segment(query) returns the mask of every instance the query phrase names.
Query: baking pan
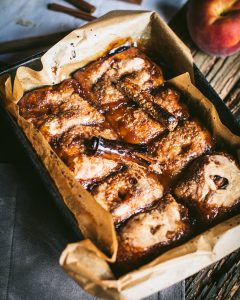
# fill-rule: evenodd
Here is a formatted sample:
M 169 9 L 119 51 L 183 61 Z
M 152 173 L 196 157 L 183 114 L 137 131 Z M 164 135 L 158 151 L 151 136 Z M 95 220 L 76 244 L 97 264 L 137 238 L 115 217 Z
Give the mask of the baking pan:
M 78 240 L 84 239 L 83 238 L 77 224 L 72 214 L 65 204 L 58 190 L 46 169 L 33 148 L 22 130 L 18 125 L 13 116 L 4 108 L 2 99 L 0 99 L 0 113 L 7 126 L 13 133 L 19 142 L 41 180 L 53 199 L 67 223 Z M 195 85 L 214 105 L 218 112 L 222 122 L 224 124 L 234 133 L 240 135 L 240 126 L 228 108 L 218 95 L 210 85 L 195 64 L 194 66 Z M 18 67 L 22 66 L 26 66 L 36 70 L 41 70 L 41 61 L 40 59 L 44 52 L 35 55 L 10 67 L 3 70 L 0 75 L 8 74 L 13 78 Z
M 14 117 L 4 108 L 2 99 L 0 99 L 0 116 L 4 122 L 7 128 L 13 133 L 12 137 L 17 139 L 22 148 L 42 182 L 56 204 L 60 212 L 66 221 L 66 225 L 70 227 L 76 241 L 83 239 L 77 223 L 74 217 L 71 212 L 65 204 L 56 186 L 48 172 L 41 161 L 30 143 L 22 130 L 18 125 Z M 17 69 L 21 66 L 27 66 L 33 69 L 37 70 L 41 70 L 41 63 L 40 59 L 44 52 L 41 52 L 26 59 L 5 69 L 0 73 L 0 77 L 5 74 L 10 75 L 12 79 L 15 75 Z

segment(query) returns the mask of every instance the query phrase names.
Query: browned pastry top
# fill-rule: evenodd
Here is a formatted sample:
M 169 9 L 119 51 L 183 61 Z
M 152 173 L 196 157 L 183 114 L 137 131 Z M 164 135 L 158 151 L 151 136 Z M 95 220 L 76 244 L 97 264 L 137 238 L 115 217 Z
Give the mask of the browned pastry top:
M 50 141 L 53 136 L 60 135 L 70 128 L 76 125 L 89 125 L 102 123 L 106 119 L 99 112 L 80 96 L 80 87 L 76 80 L 68 79 L 57 85 L 43 88 L 27 93 L 18 103 L 21 115 L 38 127 L 46 139 Z
M 55 114 L 58 112 L 59 108 L 62 103 L 68 102 L 71 97 L 79 97 L 79 93 L 80 87 L 79 83 L 73 79 L 68 79 L 57 85 L 46 87 L 40 88 L 27 93 L 22 97 L 18 103 L 20 114 L 26 119 L 32 121 L 32 117 L 34 118 L 42 116 L 46 114 Z
M 84 143 L 85 140 L 90 138 L 94 136 L 97 137 L 102 137 L 114 140 L 118 137 L 111 128 L 109 128 L 102 123 L 98 125 L 88 126 L 82 125 L 74 126 L 63 134 L 59 139 L 53 141 L 52 146 L 61 159 L 63 160 L 73 173 L 75 178 L 78 180 L 86 187 L 107 177 L 111 174 L 121 169 L 122 164 L 120 162 L 100 156 L 90 156 L 85 154 L 86 149 Z
M 118 134 L 125 142 L 137 144 L 144 144 L 149 142 L 155 138 L 163 133 L 165 129 L 161 124 L 154 120 L 145 113 L 140 109 L 136 107 L 128 105 L 122 105 L 119 107 L 111 110 L 106 114 L 106 118 L 111 125 Z
M 188 119 L 189 115 L 189 114 L 188 110 L 186 106 L 181 100 L 182 95 L 177 89 L 172 86 L 165 84 L 158 88 L 152 90 L 151 93 L 153 101 L 158 104 L 165 109 L 169 111 L 172 115 L 179 120 L 184 120 Z
M 105 114 L 106 118 L 115 130 L 124 141 L 131 143 L 147 143 L 154 138 L 164 132 L 165 127 L 150 117 L 146 112 L 139 108 L 128 98 L 120 91 L 116 87 L 114 82 L 119 80 L 123 76 L 135 76 L 132 79 L 137 86 L 142 89 L 147 89 L 159 86 L 163 83 L 163 78 L 161 69 L 136 48 L 129 48 L 128 50 L 106 57 L 89 65 L 83 69 L 76 72 L 74 76 L 78 81 L 86 98 L 96 107 Z
M 110 178 L 106 181 L 94 189 L 92 193 L 95 198 L 106 210 L 110 211 L 116 224 L 125 220 L 144 209 L 153 205 L 155 201 L 159 199 L 163 196 L 164 188 L 157 176 L 146 171 L 146 169 L 135 164 L 128 165 L 127 169 L 121 172 L 114 177 Z
M 207 155 L 195 161 L 189 169 L 185 176 L 180 180 L 175 189 L 176 196 L 188 206 L 194 208 L 200 220 L 206 223 L 211 222 L 222 216 L 224 212 L 230 211 L 240 205 L 240 170 L 238 165 L 232 157 L 228 155 L 220 153 L 215 154 Z
M 138 50 L 137 48 L 132 47 L 124 51 L 101 59 L 76 72 L 73 77 L 78 80 L 85 95 L 91 99 L 97 106 L 108 103 L 107 102 L 99 91 L 102 90 L 104 94 L 110 94 L 103 91 L 108 87 L 112 85 L 112 81 L 120 79 L 123 76 L 131 75 L 132 81 L 142 89 L 147 89 L 159 86 L 163 83 L 163 76 L 161 68 L 150 60 L 147 56 Z M 106 88 L 97 88 L 98 85 Z
M 139 214 L 128 221 L 119 231 L 119 248 L 118 253 L 117 264 L 122 266 L 119 268 L 130 269 L 141 264 L 141 260 L 149 256 L 152 258 L 159 254 L 161 247 L 166 247 L 177 242 L 182 239 L 187 237 L 190 232 L 190 223 L 188 215 L 188 210 L 182 205 L 177 203 L 175 199 L 169 194 L 159 200 L 156 207 L 148 211 Z
M 193 120 L 189 120 L 178 126 L 174 131 L 170 132 L 164 137 L 160 141 L 156 142 L 153 148 L 154 155 L 157 160 L 158 164 L 160 164 L 162 168 L 163 173 L 165 173 L 172 177 L 176 175 L 182 171 L 187 165 L 191 161 L 206 152 L 212 149 L 214 144 L 209 131 L 202 126 L 199 121 Z

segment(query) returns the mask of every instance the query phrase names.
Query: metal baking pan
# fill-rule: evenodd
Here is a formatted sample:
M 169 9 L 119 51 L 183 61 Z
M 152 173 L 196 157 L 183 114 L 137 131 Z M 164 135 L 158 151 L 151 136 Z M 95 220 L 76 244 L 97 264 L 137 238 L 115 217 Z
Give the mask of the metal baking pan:
M 18 125 L 13 116 L 4 108 L 2 99 L 0 99 L 0 111 L 1 117 L 5 120 L 6 124 L 16 137 L 39 176 L 54 201 L 68 224 L 71 228 L 75 236 L 76 234 L 76 239 L 82 239 L 82 236 L 76 221 L 72 214 L 65 204 L 60 194 L 51 177 L 41 161 L 22 130 Z M 233 133 L 238 134 L 240 133 L 240 126 L 230 111 L 207 81 L 199 69 L 194 64 L 195 86 L 213 103 L 217 110 L 221 119 L 222 123 L 226 125 Z M 13 77 L 18 67 L 22 66 L 26 66 L 36 70 L 41 70 L 41 64 L 40 57 L 45 53 L 39 53 L 6 69 L 1 72 L 0 75 L 8 74 Z

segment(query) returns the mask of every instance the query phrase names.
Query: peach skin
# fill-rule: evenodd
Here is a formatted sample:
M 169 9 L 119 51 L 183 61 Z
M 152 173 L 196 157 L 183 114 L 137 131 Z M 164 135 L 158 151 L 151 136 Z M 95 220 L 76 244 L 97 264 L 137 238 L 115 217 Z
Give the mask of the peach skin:
M 189 32 L 193 40 L 199 48 L 208 54 L 216 56 L 228 56 L 237 52 L 240 50 L 240 0 L 235 1 L 227 0 L 191 0 L 188 7 L 187 20 Z

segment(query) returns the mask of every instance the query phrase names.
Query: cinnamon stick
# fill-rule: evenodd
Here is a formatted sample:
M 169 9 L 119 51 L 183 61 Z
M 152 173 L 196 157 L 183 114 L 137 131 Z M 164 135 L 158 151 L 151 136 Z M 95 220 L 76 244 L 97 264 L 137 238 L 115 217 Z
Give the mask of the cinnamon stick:
M 51 3 L 47 6 L 49 10 L 51 10 L 64 13 L 70 15 L 84 20 L 89 21 L 96 19 L 96 17 L 91 15 L 91 14 L 85 12 L 80 10 L 74 9 L 67 7 L 55 3 Z
M 135 162 L 141 165 L 148 167 L 151 163 L 143 157 L 137 155 L 142 153 L 146 153 L 147 149 L 147 145 L 131 144 L 121 141 L 109 140 L 104 138 L 98 137 L 93 137 L 90 139 L 85 139 L 84 143 L 85 147 L 86 154 L 91 155 L 101 155 L 106 158 L 115 160 L 115 159 L 123 161 L 128 161 Z
M 86 1 L 82 0 L 64 0 L 67 2 L 71 4 L 77 8 L 84 11 L 88 13 L 93 13 L 96 9 L 96 7 L 95 6 L 91 4 Z

